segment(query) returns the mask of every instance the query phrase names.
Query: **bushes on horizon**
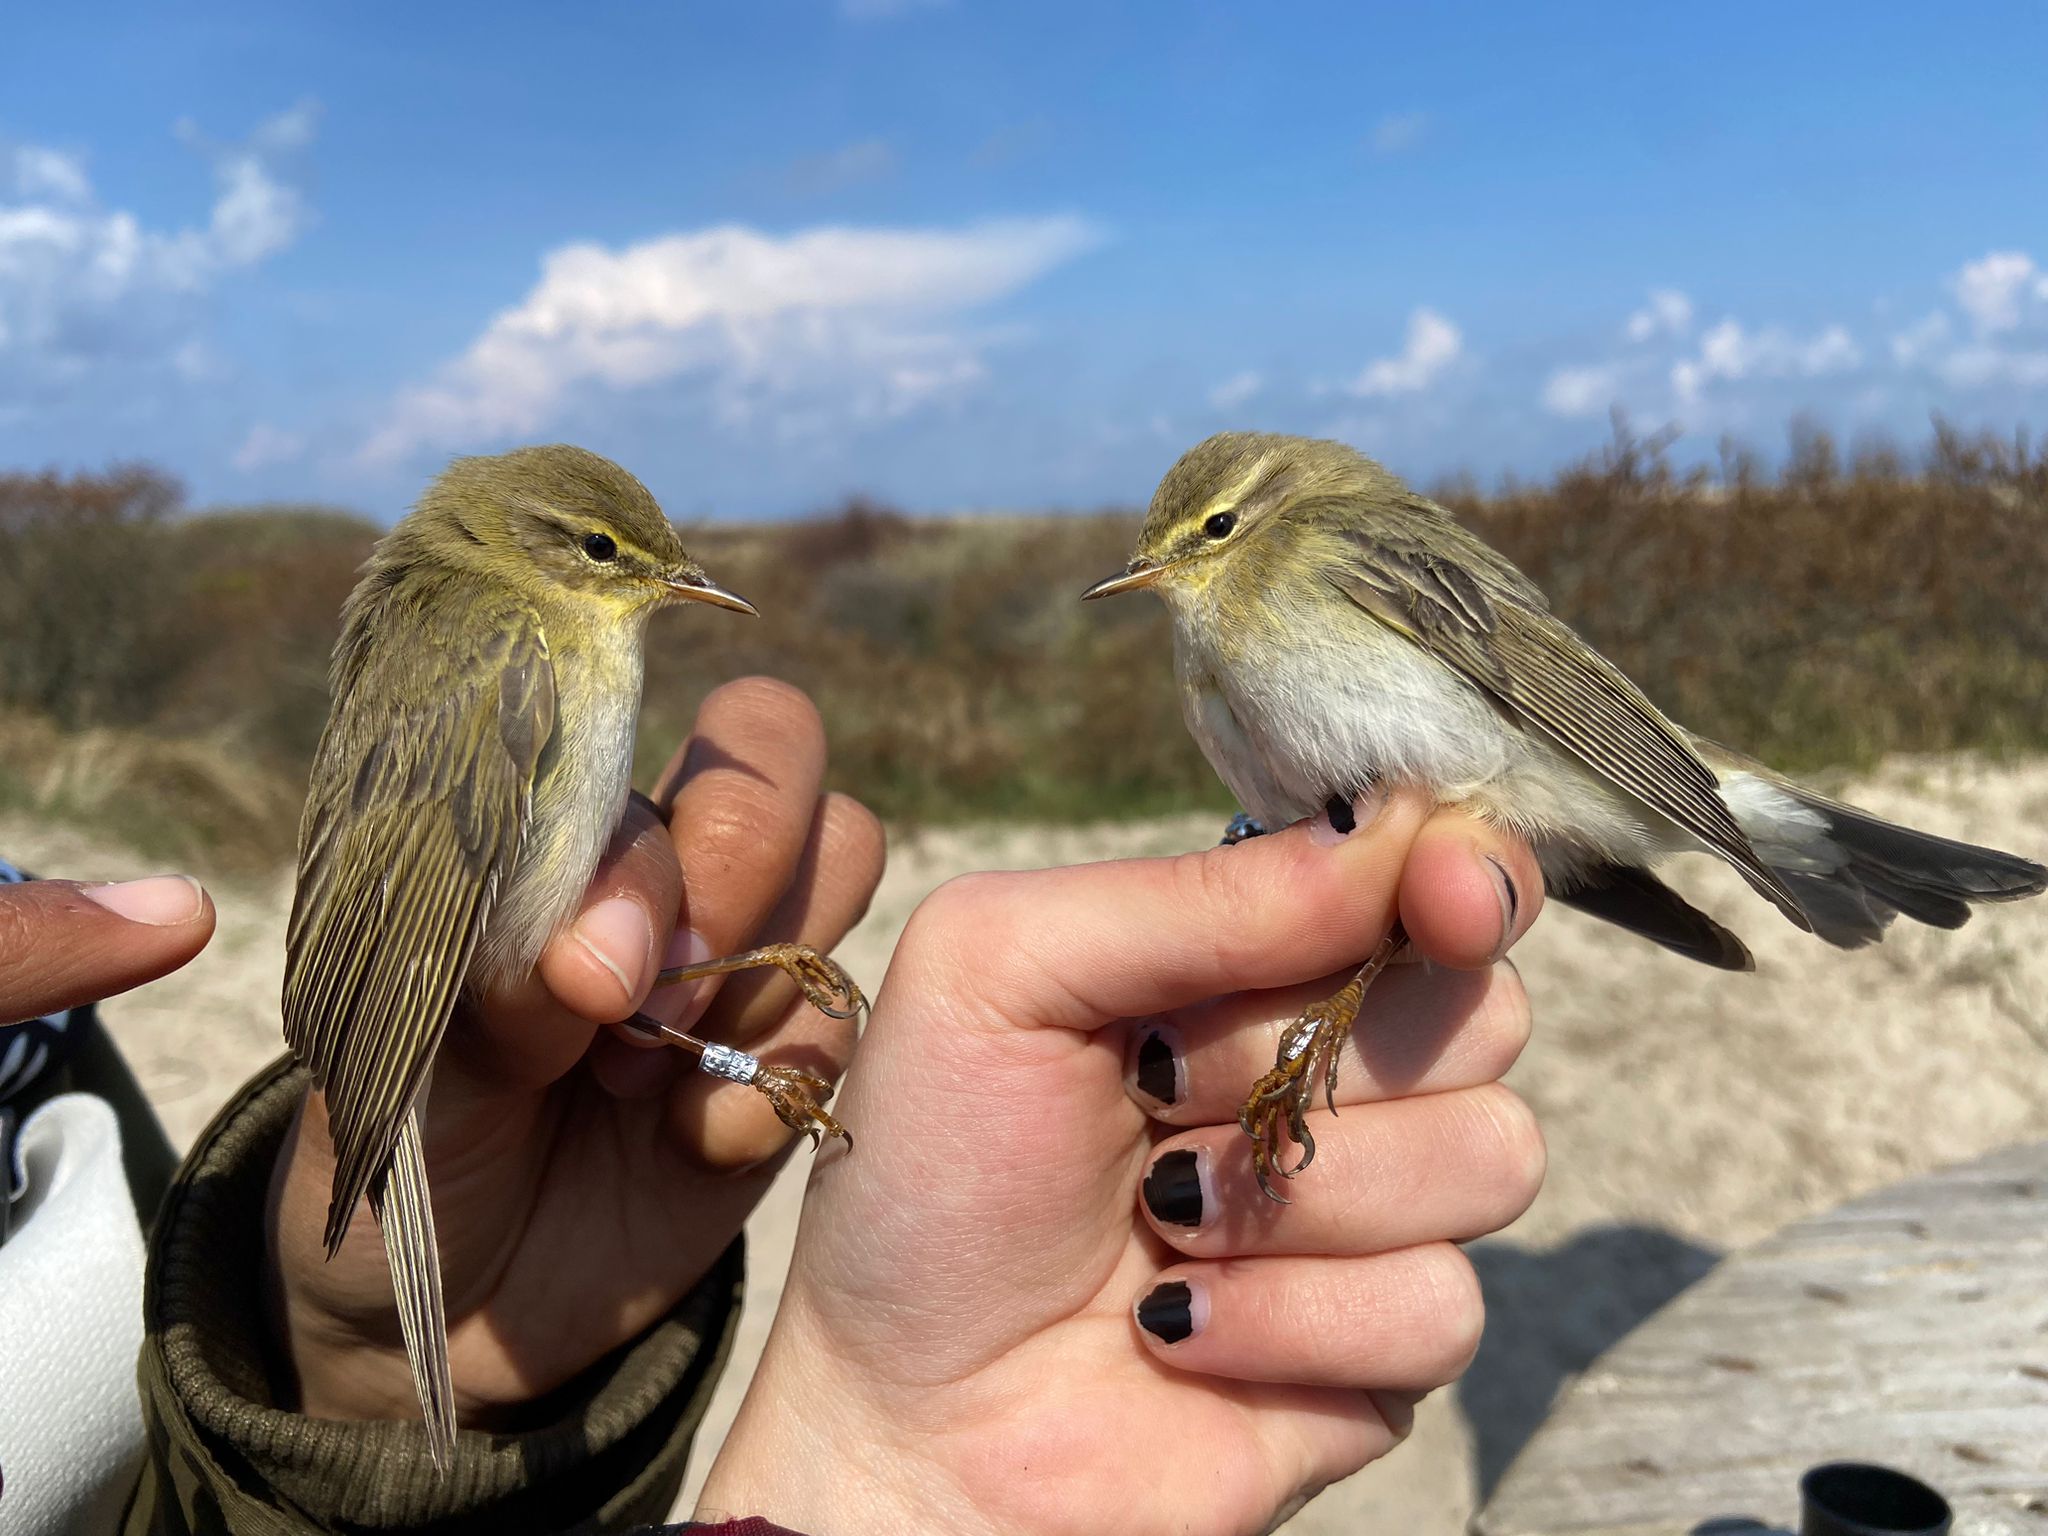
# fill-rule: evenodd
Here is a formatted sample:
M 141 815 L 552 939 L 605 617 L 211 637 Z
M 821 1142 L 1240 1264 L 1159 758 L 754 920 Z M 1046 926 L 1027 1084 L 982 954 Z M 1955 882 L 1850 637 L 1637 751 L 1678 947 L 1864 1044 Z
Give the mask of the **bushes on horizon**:
M 1917 462 L 1887 442 L 1859 442 L 1846 456 L 1823 434 L 1801 430 L 1775 473 L 1730 444 L 1717 471 L 1675 468 L 1664 442 L 1618 434 L 1606 452 L 1539 485 L 1439 487 L 1438 498 L 1528 570 L 1561 615 L 1624 667 L 1676 719 L 1786 769 L 1865 764 L 1884 752 L 2048 748 L 2048 455 L 2022 440 L 1964 436 L 1940 426 Z M 817 697 L 832 741 L 832 780 L 896 821 L 1015 816 L 1067 819 L 1228 805 L 1180 723 L 1163 609 L 1149 600 L 1082 607 L 1077 592 L 1127 557 L 1136 513 L 919 520 L 858 500 L 835 515 L 778 525 L 696 527 L 687 539 L 714 574 L 762 607 L 759 621 L 693 611 L 662 616 L 650 629 L 642 783 L 716 682 L 754 670 L 789 678 Z M 284 507 L 187 514 L 175 482 L 143 466 L 94 475 L 0 475 L 0 706 L 62 725 L 212 742 L 296 793 L 325 712 L 325 667 L 340 604 L 377 529 L 347 514 Z

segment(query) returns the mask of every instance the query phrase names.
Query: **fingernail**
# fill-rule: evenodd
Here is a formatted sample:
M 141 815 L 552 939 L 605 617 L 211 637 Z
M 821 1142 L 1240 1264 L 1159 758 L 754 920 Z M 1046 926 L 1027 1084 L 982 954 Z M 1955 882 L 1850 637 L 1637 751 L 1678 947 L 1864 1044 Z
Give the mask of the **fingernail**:
M 628 897 L 611 897 L 585 912 L 577 921 L 574 932 L 579 943 L 615 977 L 627 998 L 637 997 L 652 946 L 653 936 L 649 916 L 641 904 Z
M 1207 1300 L 1186 1281 L 1171 1281 L 1156 1286 L 1139 1301 L 1136 1308 L 1136 1321 L 1146 1331 L 1165 1344 L 1179 1344 L 1201 1329 L 1207 1319 Z
M 1501 936 L 1493 955 L 1495 961 L 1500 960 L 1505 954 L 1513 936 L 1515 923 L 1519 908 L 1519 896 L 1514 882 L 1503 862 L 1491 853 L 1482 856 L 1493 878 L 1502 916 Z
M 174 874 L 149 877 L 118 883 L 81 887 L 81 893 L 102 907 L 128 920 L 152 926 L 169 926 L 191 921 L 203 909 L 204 889 L 193 877 Z
M 1333 795 L 1323 809 L 1310 823 L 1310 839 L 1319 846 L 1334 846 L 1371 825 L 1385 807 L 1389 797 L 1388 785 L 1379 780 L 1348 801 Z
M 1168 1152 L 1155 1160 L 1142 1185 L 1142 1196 L 1148 1209 L 1162 1223 L 1195 1229 L 1202 1224 L 1205 1212 L 1206 1157 L 1197 1150 L 1183 1149 Z
M 671 985 L 657 986 L 648 999 L 645 1011 L 667 1025 L 685 1027 L 701 1013 L 707 992 L 703 980 L 693 979 Z M 673 932 L 662 958 L 661 969 L 666 970 L 699 964 L 715 957 L 708 941 L 694 929 L 684 928 Z
M 1183 1097 L 1183 1070 L 1179 1054 L 1164 1027 L 1152 1027 L 1145 1031 L 1138 1046 L 1132 1080 L 1135 1090 L 1163 1106 L 1171 1106 Z

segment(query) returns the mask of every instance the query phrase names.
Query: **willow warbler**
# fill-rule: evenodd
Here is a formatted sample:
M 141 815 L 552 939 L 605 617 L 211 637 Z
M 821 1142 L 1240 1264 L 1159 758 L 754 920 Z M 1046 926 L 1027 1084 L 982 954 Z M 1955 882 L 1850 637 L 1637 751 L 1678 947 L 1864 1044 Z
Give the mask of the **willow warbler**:
M 1949 929 L 1966 922 L 1971 902 L 2010 900 L 2042 892 L 2048 869 L 2021 858 L 1900 827 L 1800 786 L 1671 722 L 1618 670 L 1548 610 L 1544 596 L 1515 566 L 1376 463 L 1338 442 L 1227 432 L 1190 449 L 1160 483 L 1127 569 L 1089 588 L 1085 599 L 1150 587 L 1168 604 L 1185 719 L 1212 765 L 1251 815 L 1274 827 L 1326 808 L 1341 828 L 1354 794 L 1379 781 L 1423 786 L 1442 804 L 1460 804 L 1529 842 L 1554 897 L 1699 961 L 1733 971 L 1754 968 L 1742 941 L 1658 880 L 1648 867 L 1666 854 L 1702 850 L 1722 857 L 1793 923 L 1842 948 L 1874 943 L 1897 914 Z M 1403 942 L 1398 926 L 1348 986 L 1285 1030 L 1274 1069 L 1256 1084 L 1240 1115 L 1262 1188 L 1307 1166 L 1314 1149 L 1303 1118 L 1319 1070 L 1333 1110 L 1335 1057 L 1370 982 Z M 1302 1150 L 1293 1168 L 1281 1161 L 1283 1129 Z
M 436 1050 L 462 997 L 530 971 L 548 941 L 567 926 L 626 806 L 641 685 L 644 623 L 658 607 L 691 600 L 752 615 L 753 607 L 706 576 L 643 485 L 616 465 L 576 447 L 550 446 L 455 461 L 373 551 L 346 605 L 331 672 L 332 709 L 314 761 L 302 824 L 282 1002 L 285 1037 L 324 1094 L 336 1162 L 325 1241 L 331 1259 L 366 1193 L 383 1235 L 404 1337 L 436 1462 L 445 1465 L 454 1443 L 455 1421 L 441 1280 L 420 1135 L 420 1113 Z M 696 1053 L 706 1068 L 759 1088 L 793 1128 L 844 1135 L 820 1106 L 827 1083 L 643 1021 Z M 834 963 L 799 945 L 778 945 L 661 974 L 667 983 L 764 964 L 785 969 L 815 1005 L 848 1017 L 863 1004 L 859 990 Z

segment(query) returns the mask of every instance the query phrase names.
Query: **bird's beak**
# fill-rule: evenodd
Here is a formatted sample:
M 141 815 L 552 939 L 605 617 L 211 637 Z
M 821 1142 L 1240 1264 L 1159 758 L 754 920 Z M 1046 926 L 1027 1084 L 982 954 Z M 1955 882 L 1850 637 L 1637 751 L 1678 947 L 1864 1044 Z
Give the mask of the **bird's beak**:
M 1147 587 L 1155 583 L 1167 568 L 1162 562 L 1134 559 L 1125 570 L 1096 583 L 1081 594 L 1081 601 L 1089 601 Z
M 667 579 L 663 584 L 670 600 L 701 602 L 751 616 L 758 616 L 758 610 L 744 598 L 714 582 L 700 570 L 687 569 Z

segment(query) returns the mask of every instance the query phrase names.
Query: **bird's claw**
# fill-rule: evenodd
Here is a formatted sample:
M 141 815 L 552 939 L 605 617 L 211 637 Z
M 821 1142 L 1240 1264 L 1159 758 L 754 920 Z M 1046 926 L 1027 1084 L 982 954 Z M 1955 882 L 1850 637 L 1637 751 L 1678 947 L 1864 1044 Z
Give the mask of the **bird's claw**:
M 853 1019 L 869 1006 L 861 989 L 840 964 L 806 944 L 776 943 L 726 958 L 662 970 L 657 977 L 657 986 L 769 966 L 783 971 L 799 988 L 809 1004 L 834 1019 Z
M 864 993 L 848 972 L 839 963 L 807 946 L 791 945 L 792 956 L 782 966 L 812 1006 L 829 1017 L 843 1020 L 857 1018 L 868 1006 Z
M 784 1125 L 809 1137 L 814 1149 L 822 1145 L 822 1138 L 829 1136 L 843 1139 L 850 1153 L 853 1142 L 851 1134 L 822 1107 L 833 1093 L 833 1085 L 825 1079 L 796 1068 L 764 1065 L 758 1068 L 751 1085 L 765 1097 Z
M 1309 1010 L 1283 1033 L 1275 1066 L 1256 1082 L 1239 1114 L 1239 1127 L 1253 1143 L 1252 1162 L 1261 1191 L 1278 1203 L 1290 1203 L 1271 1183 L 1273 1173 L 1291 1181 L 1314 1160 L 1316 1146 L 1305 1119 L 1319 1070 L 1325 1083 L 1326 1100 L 1333 1115 L 1337 1057 L 1355 1012 L 1341 995 Z M 1300 1148 L 1300 1157 L 1291 1168 L 1285 1164 L 1283 1155 L 1286 1136 Z

